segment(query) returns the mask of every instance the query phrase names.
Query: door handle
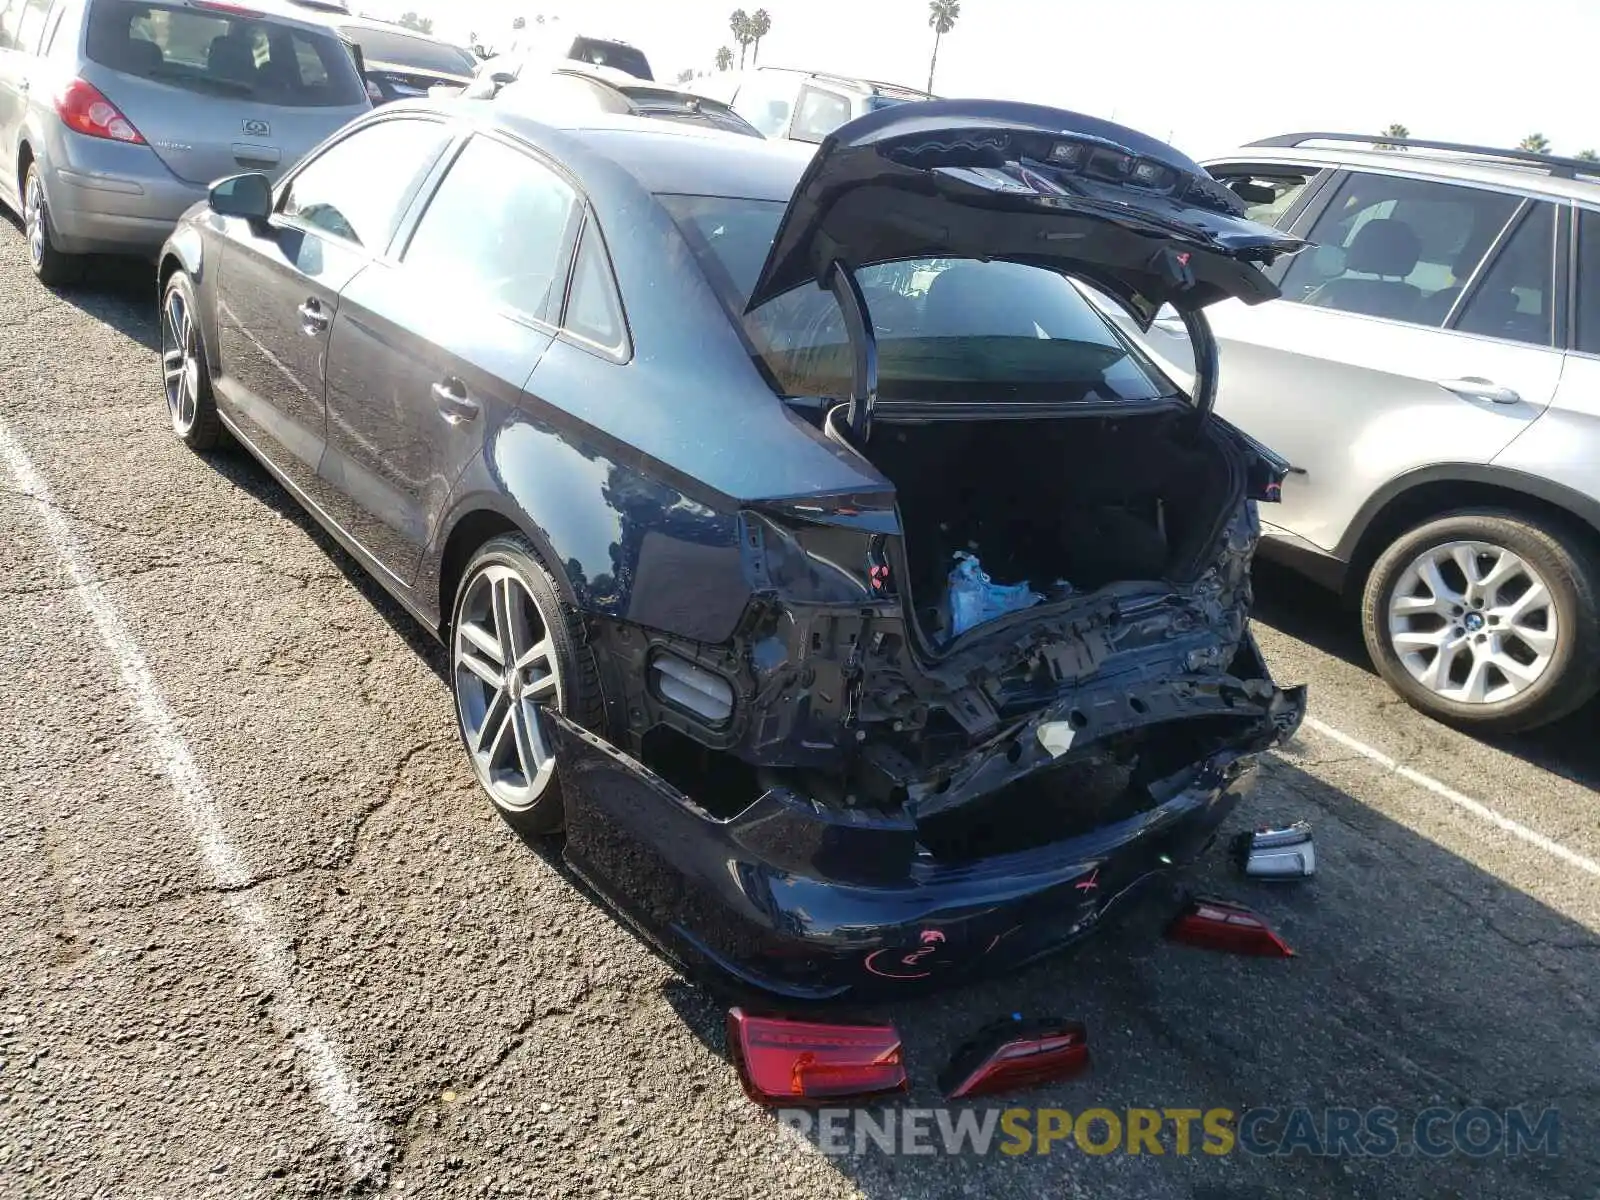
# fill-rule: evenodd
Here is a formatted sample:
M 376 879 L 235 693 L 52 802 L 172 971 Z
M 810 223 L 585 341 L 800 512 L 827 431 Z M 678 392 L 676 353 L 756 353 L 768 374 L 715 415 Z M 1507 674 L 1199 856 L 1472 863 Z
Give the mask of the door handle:
M 431 384 L 431 390 L 439 412 L 449 423 L 455 424 L 476 419 L 481 407 L 466 394 L 464 385 L 454 378 Z
M 1513 389 L 1496 384 L 1489 380 L 1481 377 L 1464 377 L 1455 379 L 1446 379 L 1437 381 L 1441 387 L 1465 398 L 1486 400 L 1494 404 L 1505 405 L 1518 404 L 1521 400 L 1520 394 Z
M 327 329 L 330 320 L 320 304 L 315 298 L 308 298 L 305 302 L 298 306 L 297 311 L 302 321 L 302 331 L 310 336 L 315 336 Z

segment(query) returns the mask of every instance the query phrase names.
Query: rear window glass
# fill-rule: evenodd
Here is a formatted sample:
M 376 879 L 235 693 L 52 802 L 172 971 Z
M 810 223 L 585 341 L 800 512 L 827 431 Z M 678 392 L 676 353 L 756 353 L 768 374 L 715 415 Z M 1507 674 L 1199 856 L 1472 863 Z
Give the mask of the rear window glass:
M 366 62 L 370 65 L 383 64 L 410 68 L 421 71 L 467 77 L 473 75 L 477 61 L 470 52 L 442 43 L 386 30 L 352 26 L 343 28 L 344 35 L 360 46 Z
M 582 37 L 576 37 L 569 50 L 569 58 L 595 65 L 616 69 L 640 79 L 654 80 L 646 55 L 635 48 L 618 43 Z
M 208 95 L 227 96 L 283 107 L 344 107 L 364 104 L 365 90 L 348 52 L 334 35 L 291 28 L 255 14 L 141 3 L 134 0 L 96 0 L 90 11 L 85 50 L 88 59 L 111 69 Z
M 987 398 L 1031 400 L 1139 401 L 1173 394 L 1173 388 L 1139 356 L 1066 278 L 1051 270 L 1006 262 L 927 258 L 870 266 L 856 270 L 877 333 L 880 394 L 889 399 L 965 399 L 979 385 Z M 796 289 L 742 316 L 786 205 L 782 202 L 676 195 L 659 197 L 680 226 L 712 284 L 743 329 L 754 355 L 783 395 L 845 397 L 849 392 L 853 361 L 843 320 L 831 293 L 810 285 Z

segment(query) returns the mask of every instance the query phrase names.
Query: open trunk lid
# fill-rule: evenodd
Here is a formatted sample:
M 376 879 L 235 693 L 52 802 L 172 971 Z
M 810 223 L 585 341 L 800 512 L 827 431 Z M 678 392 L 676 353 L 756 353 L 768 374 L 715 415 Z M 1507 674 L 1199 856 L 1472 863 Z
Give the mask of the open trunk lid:
M 797 186 L 748 303 L 750 311 L 807 282 L 827 283 L 835 264 L 852 271 L 873 264 L 936 256 L 1006 260 L 1075 274 L 1112 293 L 1147 326 L 1164 303 L 1187 312 L 1232 296 L 1252 304 L 1278 297 L 1278 289 L 1258 268 L 1304 243 L 1245 218 L 1242 202 L 1180 151 L 1131 129 L 1065 110 L 1003 101 L 942 100 L 894 106 L 847 123 L 824 140 Z

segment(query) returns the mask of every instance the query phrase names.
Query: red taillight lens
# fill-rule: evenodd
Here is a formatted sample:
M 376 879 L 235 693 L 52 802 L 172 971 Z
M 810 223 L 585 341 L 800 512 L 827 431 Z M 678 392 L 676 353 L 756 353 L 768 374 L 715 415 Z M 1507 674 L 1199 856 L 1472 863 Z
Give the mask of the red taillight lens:
M 1086 1027 L 1080 1022 L 1049 1018 L 1024 1021 L 1017 1019 L 1000 1022 L 983 1030 L 957 1053 L 940 1078 L 940 1086 L 949 1099 L 1016 1091 L 1047 1083 L 1064 1081 L 1082 1074 L 1090 1065 Z
M 56 111 L 65 124 L 75 131 L 86 135 L 133 144 L 144 144 L 145 140 L 129 120 L 93 85 L 82 79 L 74 79 L 59 92 L 55 101 Z
M 1243 906 L 1220 900 L 1192 899 L 1167 928 L 1166 936 L 1171 940 L 1194 946 L 1239 954 L 1290 958 L 1295 953 L 1262 919 Z
M 730 1009 L 727 1020 L 728 1045 L 748 1097 L 765 1106 L 803 1105 L 825 1101 L 861 1100 L 905 1090 L 907 1081 L 900 1038 L 893 1026 L 837 1024 L 751 1016 L 738 1007 Z

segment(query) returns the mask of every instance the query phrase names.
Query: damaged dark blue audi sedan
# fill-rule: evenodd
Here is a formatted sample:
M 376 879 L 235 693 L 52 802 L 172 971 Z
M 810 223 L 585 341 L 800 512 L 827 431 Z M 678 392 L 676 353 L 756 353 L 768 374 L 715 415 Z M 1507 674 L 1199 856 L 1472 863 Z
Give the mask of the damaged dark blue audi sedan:
M 1131 130 L 1068 112 L 1003 102 L 943 101 L 897 106 L 850 123 L 811 151 L 688 126 L 598 115 L 545 125 L 490 102 L 391 105 L 346 127 L 275 184 L 253 174 L 224 179 L 172 234 L 160 265 L 165 389 L 174 430 L 196 450 L 239 441 L 447 648 L 466 760 L 500 813 L 525 836 L 565 830 L 565 859 L 661 950 L 687 969 L 800 1000 L 899 992 L 1019 965 L 1090 933 L 1128 896 L 1194 861 L 1247 788 L 1254 757 L 1296 729 L 1305 697 L 1274 685 L 1248 629 L 1258 503 L 1273 501 L 1287 465 L 1212 414 L 1217 358 L 1202 309 L 1228 297 L 1260 303 L 1278 294 L 1261 267 L 1301 244 L 1244 218 L 1242 202 L 1177 151 Z M 1091 287 L 1148 324 L 1164 303 L 1184 315 L 1200 366 L 1191 395 L 1176 387 L 1087 300 Z

